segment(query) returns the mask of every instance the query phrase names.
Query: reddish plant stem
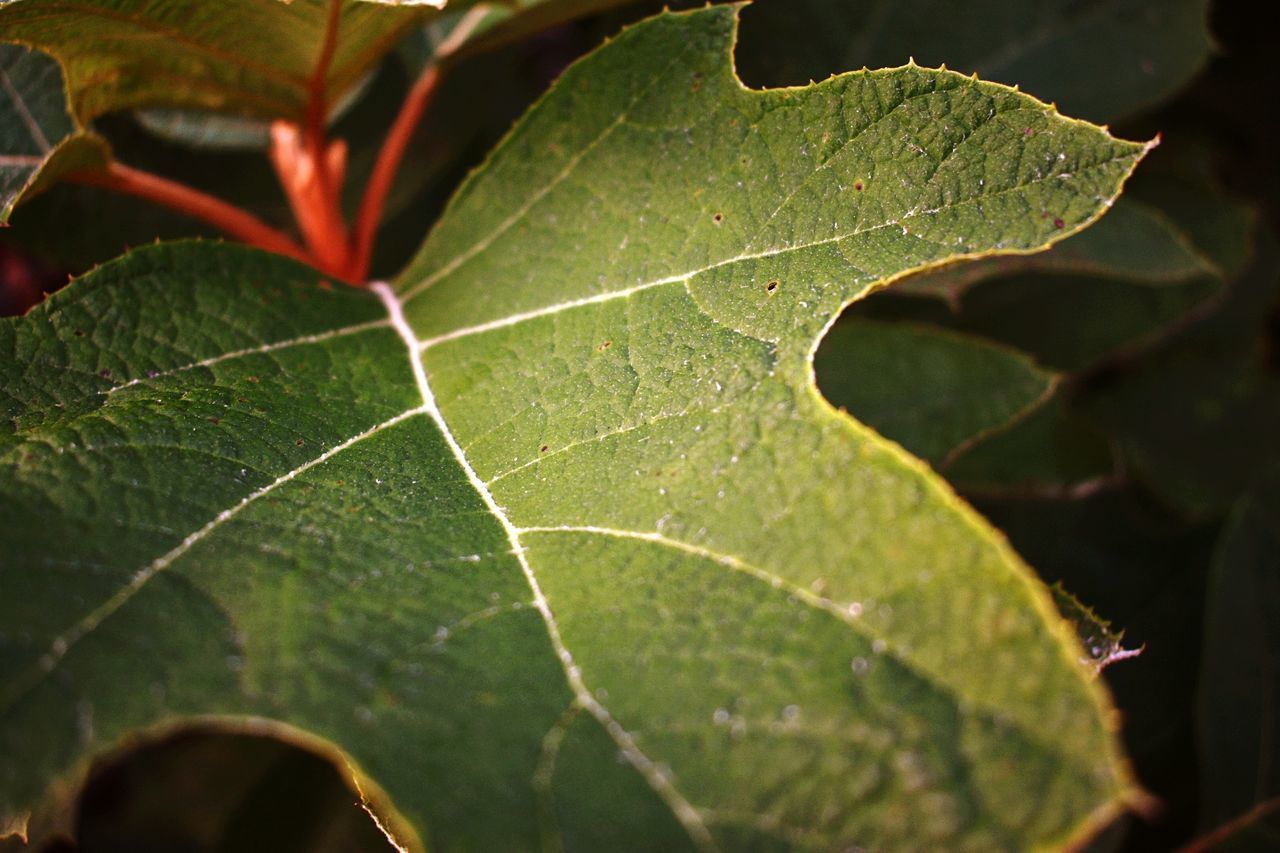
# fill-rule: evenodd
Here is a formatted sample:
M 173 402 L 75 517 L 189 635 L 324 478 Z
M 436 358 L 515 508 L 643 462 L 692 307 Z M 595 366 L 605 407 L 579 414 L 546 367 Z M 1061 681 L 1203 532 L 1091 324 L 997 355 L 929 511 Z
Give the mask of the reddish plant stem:
M 1221 844 L 1239 832 L 1257 823 L 1272 813 L 1280 809 L 1280 797 L 1274 797 L 1257 804 L 1247 811 L 1201 836 L 1194 839 L 1179 849 L 1178 853 L 1207 853 L 1218 848 Z
M 308 99 L 302 125 L 280 120 L 273 124 L 270 157 L 314 261 L 325 272 L 351 280 L 350 246 L 346 224 L 341 213 L 340 192 L 345 171 L 346 145 L 340 139 L 331 143 L 326 140 L 327 98 L 327 79 L 336 49 L 341 10 L 341 0 L 330 0 L 323 37 L 314 68 L 308 80 Z
M 327 78 L 336 48 L 341 8 L 341 0 L 330 0 L 323 39 L 316 63 L 308 82 L 308 101 L 305 117 L 305 139 L 316 150 L 322 150 L 324 146 L 325 128 L 327 115 Z
M 290 122 L 278 121 L 272 125 L 272 142 L 269 155 L 315 264 L 328 273 L 349 280 L 349 252 L 345 226 L 332 194 L 327 191 L 321 176 L 322 169 L 341 175 L 345 159 L 345 144 L 337 140 L 319 158 L 307 147 L 302 129 Z
M 375 236 L 392 183 L 415 129 L 430 104 L 441 75 L 441 65 L 457 51 L 484 20 L 489 10 L 482 4 L 474 7 L 463 16 L 446 39 L 436 48 L 434 56 L 410 90 L 380 150 L 356 216 L 352 232 L 351 273 L 354 279 L 364 281 L 368 276 Z
M 248 212 L 208 194 L 171 180 L 117 163 L 112 163 L 104 169 L 76 171 L 67 177 L 71 181 L 134 195 L 193 216 L 246 243 L 308 263 L 314 263 L 308 253 L 287 235 L 273 228 Z
M 354 224 L 352 238 L 352 274 L 358 281 L 368 276 L 375 234 L 381 219 L 386 198 L 414 131 L 430 103 L 440 77 L 438 65 L 432 64 L 426 68 L 408 94 L 379 152 L 374 169 L 367 184 Z

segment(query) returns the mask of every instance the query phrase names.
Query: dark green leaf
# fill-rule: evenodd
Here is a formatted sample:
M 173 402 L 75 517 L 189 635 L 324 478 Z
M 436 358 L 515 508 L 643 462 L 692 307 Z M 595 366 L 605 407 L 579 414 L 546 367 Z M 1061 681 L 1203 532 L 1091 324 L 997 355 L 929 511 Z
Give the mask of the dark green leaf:
M 937 467 L 952 455 L 1040 405 L 1052 392 L 1058 378 L 1022 355 L 974 338 L 929 327 L 849 318 L 833 327 L 823 340 L 814 364 L 818 385 L 832 405 L 848 410 L 854 417 Z
M 1088 491 L 1106 483 L 1116 476 L 1116 467 L 1109 441 L 1097 428 L 1072 411 L 1059 394 L 1018 421 L 967 448 L 942 470 L 946 478 L 964 493 L 990 496 L 1063 497 Z
M 1273 476 L 1240 501 L 1230 519 L 1212 567 L 1206 596 L 1205 638 L 1199 695 L 1199 739 L 1204 770 L 1200 825 L 1204 831 L 1225 830 L 1213 849 L 1237 851 L 1273 849 L 1280 838 L 1280 714 L 1275 707 L 1280 687 L 1280 477 Z
M 1280 309 L 1280 257 L 1273 238 L 1268 236 L 1251 271 L 1233 283 L 1227 299 L 1214 313 L 1098 387 L 1081 401 L 1082 408 L 1116 439 L 1130 469 L 1172 505 L 1194 518 L 1222 517 L 1264 469 L 1280 432 L 1280 383 L 1273 330 L 1270 326 Z
M 1206 24 L 1208 0 L 1060 0 L 1011 4 L 1004 0 L 972 0 L 960 7 L 946 0 L 902 0 L 898 2 L 852 3 L 839 0 L 762 0 L 748 14 L 743 55 L 744 77 L 774 84 L 797 84 L 852 67 L 897 65 L 911 58 L 930 65 L 941 64 L 988 79 L 1018 81 L 1023 89 L 1072 113 L 1097 121 L 1111 121 L 1162 101 L 1183 86 L 1208 58 L 1212 46 Z

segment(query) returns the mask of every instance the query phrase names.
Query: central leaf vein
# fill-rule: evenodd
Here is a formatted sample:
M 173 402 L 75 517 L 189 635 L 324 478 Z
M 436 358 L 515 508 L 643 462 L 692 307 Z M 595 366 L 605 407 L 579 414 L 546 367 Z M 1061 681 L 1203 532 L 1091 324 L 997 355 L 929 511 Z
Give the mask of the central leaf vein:
M 520 539 L 520 533 L 497 503 L 489 489 L 473 468 L 437 406 L 421 357 L 423 348 L 404 315 L 402 303 L 390 286 L 383 282 L 374 282 L 369 287 L 384 303 L 392 324 L 405 343 L 423 401 L 421 409 L 433 420 L 470 483 L 504 531 L 533 595 L 533 603 L 543 620 L 553 648 L 560 662 L 577 705 L 589 711 L 613 740 L 629 763 L 665 802 L 699 848 L 714 851 L 716 846 L 698 811 L 691 805 L 649 757 L 639 749 L 632 736 L 586 686 L 581 671 L 564 642 L 558 625 Z

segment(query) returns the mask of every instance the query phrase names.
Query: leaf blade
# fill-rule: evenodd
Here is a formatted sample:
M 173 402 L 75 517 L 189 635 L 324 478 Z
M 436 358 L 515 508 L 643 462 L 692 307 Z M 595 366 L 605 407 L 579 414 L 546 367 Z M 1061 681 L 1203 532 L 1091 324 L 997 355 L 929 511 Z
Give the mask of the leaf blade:
M 104 140 L 92 133 L 83 131 L 67 112 L 61 74 L 54 59 L 15 45 L 0 44 L 0 204 L 0 225 L 6 223 L 17 205 L 44 189 L 65 172 L 100 166 L 110 161 L 110 153 Z
M 119 279 L 221 309 L 180 313 L 209 346 L 147 367 L 154 329 L 174 322 L 164 303 L 81 350 L 74 327 L 32 319 L 5 324 L 15 357 L 7 477 L 26 486 L 2 491 L 28 515 L 4 514 L 5 536 L 26 556 L 31 594 L 9 604 L 27 622 L 40 595 L 49 615 L 5 661 L 6 683 L 54 651 L 54 673 L 7 701 L 4 748 L 26 758 L 0 779 L 6 812 L 30 805 L 45 781 L 100 744 L 147 723 L 195 712 L 278 717 L 335 742 L 386 790 L 424 844 L 509 846 L 616 825 L 606 803 L 566 787 L 593 775 L 677 819 L 692 846 L 920 840 L 1017 845 L 1060 842 L 1087 829 L 1133 794 L 1100 690 L 1079 668 L 1076 644 L 1042 589 L 1001 539 L 918 461 L 826 405 L 812 384 L 811 350 L 844 303 L 904 270 L 987 248 L 997 229 L 942 205 L 921 230 L 932 238 L 970 231 L 973 245 L 926 246 L 878 219 L 849 246 L 814 236 L 844 212 L 785 207 L 815 186 L 800 165 L 763 187 L 756 232 L 773 240 L 790 227 L 802 248 L 734 245 L 743 230 L 700 245 L 649 246 L 650 266 L 617 265 L 618 283 L 591 290 L 615 237 L 602 228 L 604 255 L 575 251 L 572 238 L 592 211 L 568 194 L 561 256 L 530 246 L 522 216 L 576 188 L 559 176 L 575 155 L 518 162 L 532 126 L 597 137 L 618 115 L 575 86 L 656 63 L 686 89 L 800 114 L 813 92 L 746 93 L 726 69 L 737 10 L 717 7 L 636 27 L 570 73 L 457 200 L 397 296 L 312 291 L 305 269 L 230 247 L 156 247 L 94 274 L 37 316 L 69 310 Z M 994 206 L 1060 201 L 1074 228 L 1095 218 L 1144 149 L 1040 111 L 1044 126 L 1078 141 L 1101 162 L 1078 199 L 1053 196 L 1045 179 L 1017 183 Z M 141 565 L 159 567 L 74 644 L 63 633 L 77 604 L 59 596 L 48 558 L 101 572 L 93 598 L 115 596 Z M 156 490 L 113 483 L 129 458 L 99 460 L 86 488 L 57 487 L 92 456 L 55 451 L 106 437 L 127 406 L 140 407 L 121 422 L 165 440 L 124 442 Z M 266 296 L 277 321 L 316 325 L 237 344 L 229 334 L 256 305 L 219 302 L 219 287 L 242 295 L 261 280 L 287 282 Z M 636 105 L 660 137 L 686 146 L 683 118 L 718 114 L 703 103 L 664 97 Z M 873 85 L 909 84 L 986 98 L 1014 95 L 951 75 L 911 68 L 870 78 Z M 1012 249 L 1030 249 L 1058 235 L 1039 215 L 1012 218 Z M 24 521 L 55 505 L 62 524 L 92 527 L 92 554 L 75 552 L 85 540 Z M 22 381 L 28 362 L 65 384 L 63 412 Z M 489 249 L 537 260 L 531 275 L 501 275 Z M 66 691 L 97 709 L 89 739 L 67 714 Z M 734 695 L 761 697 L 740 741 L 733 741 Z M 524 171 L 497 210 L 471 207 L 503 177 Z M 729 738 L 732 772 L 718 776 L 703 747 Z M 720 206 L 676 209 L 713 236 Z M 106 396 L 102 368 L 145 380 Z M 231 420 L 240 397 L 279 411 Z M 592 739 L 561 776 L 557 748 Z M 979 176 L 943 173 L 954 199 Z M 884 194 L 874 204 L 906 212 L 913 200 Z M 109 487 L 124 503 L 105 511 L 94 499 Z M 453 271 L 494 283 L 464 292 Z M 601 84 L 604 105 L 636 88 Z M 796 791 L 807 767 L 826 787 Z M 259 460 L 248 483 L 234 472 L 248 456 Z M 519 423 L 510 443 L 483 437 Z M 614 178 L 635 146 L 613 152 Z M 654 172 L 669 193 L 690 185 Z M 121 548 L 105 530 L 137 532 Z M 650 666 L 628 652 L 653 644 Z M 52 739 L 16 739 L 41 725 Z M 177 414 L 155 414 L 167 392 Z M 831 752 L 844 733 L 856 746 Z M 863 787 L 879 798 L 859 808 Z

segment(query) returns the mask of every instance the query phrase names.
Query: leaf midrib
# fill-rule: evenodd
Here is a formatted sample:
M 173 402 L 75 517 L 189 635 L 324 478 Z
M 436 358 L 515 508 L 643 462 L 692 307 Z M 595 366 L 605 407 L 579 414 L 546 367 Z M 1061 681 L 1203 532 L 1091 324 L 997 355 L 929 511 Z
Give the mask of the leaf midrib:
M 423 347 L 403 314 L 403 304 L 387 283 L 376 282 L 370 288 L 383 302 L 393 326 L 405 344 L 423 402 L 423 410 L 434 422 L 468 480 L 505 533 L 533 595 L 534 606 L 542 617 L 550 641 L 577 704 L 594 717 L 631 765 L 665 803 L 699 849 L 714 851 L 717 847 L 699 813 L 636 744 L 634 739 L 583 682 L 581 672 L 564 642 L 552 612 L 520 539 L 520 529 L 514 526 L 487 486 L 472 466 L 437 406 L 422 360 Z
M 664 801 L 700 849 L 717 849 L 703 816 L 636 745 L 634 739 L 588 689 L 567 647 L 525 552 L 521 536 L 534 533 L 573 532 L 628 538 L 656 544 L 708 559 L 773 586 L 780 584 L 808 606 L 831 614 L 863 639 L 884 639 L 864 625 L 856 625 L 839 607 L 736 555 L 726 554 L 654 533 L 587 526 L 515 527 L 471 466 L 436 405 L 421 357 L 428 346 L 417 340 L 403 315 L 401 303 L 389 286 L 379 283 L 371 287 L 389 313 L 386 318 L 225 354 L 172 369 L 168 374 L 232 358 L 389 325 L 401 336 L 424 401 L 340 443 L 249 494 L 232 507 L 221 512 L 134 575 L 130 583 L 54 640 L 49 651 L 0 692 L 0 708 L 9 709 L 54 669 L 71 648 L 127 602 L 155 575 L 166 570 L 196 545 L 257 500 L 358 443 L 413 416 L 426 415 L 435 422 L 472 485 L 486 505 L 488 515 L 502 525 L 533 594 L 533 604 L 541 614 L 577 705 L 593 715 L 635 769 Z M 917 669 L 888 645 L 884 653 L 958 703 L 959 697 L 951 688 Z M 1050 754 L 1059 755 L 1040 738 L 1016 721 L 1014 725 L 1022 736 Z M 1000 711 L 986 706 L 980 699 L 972 704 L 981 716 L 992 720 Z

